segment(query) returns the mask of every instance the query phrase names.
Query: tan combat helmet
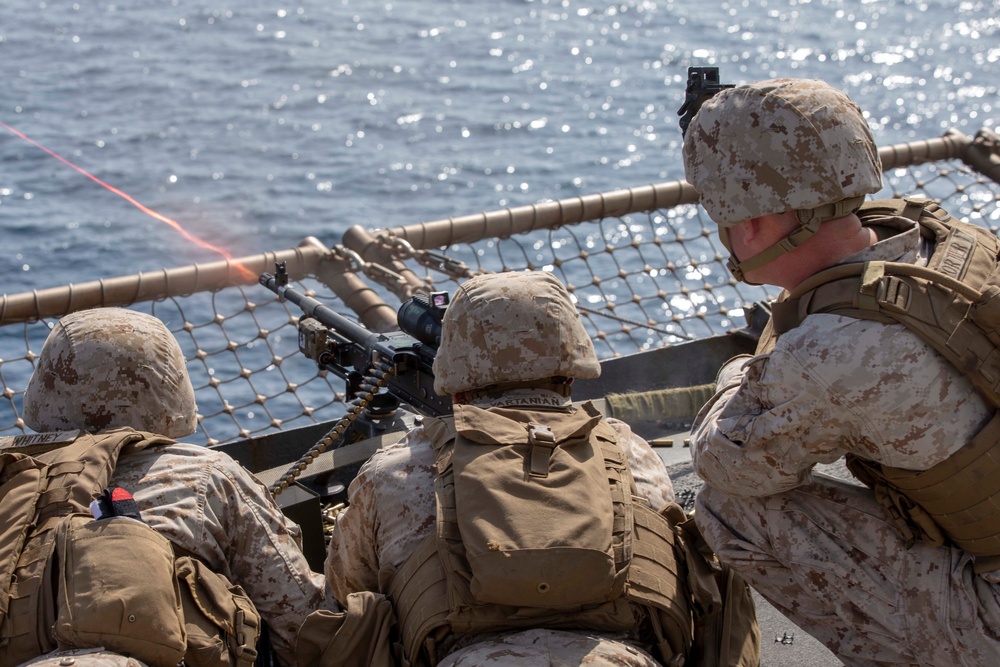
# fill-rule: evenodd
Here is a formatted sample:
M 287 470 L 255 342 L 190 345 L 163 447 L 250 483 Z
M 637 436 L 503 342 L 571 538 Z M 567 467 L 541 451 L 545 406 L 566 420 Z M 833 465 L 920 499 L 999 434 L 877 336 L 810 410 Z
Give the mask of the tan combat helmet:
M 469 279 L 458 288 L 443 317 L 441 342 L 434 362 L 435 390 L 442 395 L 451 395 L 503 384 L 546 380 L 552 377 L 591 378 L 600 376 L 600 366 L 592 343 L 565 286 L 551 274 L 537 271 L 480 275 Z
M 102 648 L 94 649 L 87 649 L 60 649 L 21 664 L 20 667 L 146 667 L 146 664 L 134 658 L 120 655 Z
M 722 241 L 732 253 L 727 228 L 759 216 L 795 210 L 801 226 L 783 240 L 751 258 L 738 262 L 731 257 L 728 265 L 735 278 L 744 281 L 744 274 L 790 251 L 818 230 L 820 223 L 855 212 L 864 201 L 864 196 L 882 189 L 881 164 L 872 134 L 859 108 L 842 92 L 819 80 L 775 78 L 721 91 L 704 102 L 686 131 L 683 152 L 686 179 L 700 192 L 702 205 L 719 227 Z
M 125 426 L 177 439 L 193 433 L 196 427 L 196 409 L 193 389 L 179 344 L 163 323 L 151 315 L 120 308 L 99 308 L 65 315 L 51 331 L 44 344 L 24 396 L 24 422 L 38 432 L 80 429 L 90 432 Z

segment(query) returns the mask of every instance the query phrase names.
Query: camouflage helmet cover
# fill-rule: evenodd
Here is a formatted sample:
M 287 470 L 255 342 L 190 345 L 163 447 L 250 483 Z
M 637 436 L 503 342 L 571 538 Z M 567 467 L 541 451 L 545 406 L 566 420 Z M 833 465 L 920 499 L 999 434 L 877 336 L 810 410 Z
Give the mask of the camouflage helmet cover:
M 535 271 L 481 275 L 471 278 L 459 286 L 444 315 L 441 340 L 434 363 L 435 389 L 440 395 L 449 395 L 504 383 L 535 381 L 557 376 L 592 378 L 600 376 L 600 366 L 592 342 L 564 285 L 550 273 Z
M 43 655 L 20 665 L 20 667 L 65 667 L 69 664 L 73 667 L 146 667 L 145 663 L 134 658 L 121 655 L 101 648 L 95 649 L 61 649 Z
M 154 316 L 121 308 L 100 308 L 68 314 L 59 321 L 48 335 L 24 395 L 24 422 L 38 432 L 79 429 L 91 432 L 126 426 L 176 439 L 193 433 L 196 427 L 196 409 L 193 389 L 179 344 L 163 323 Z
M 702 205 L 715 222 L 724 228 L 758 216 L 791 210 L 808 209 L 880 191 L 882 169 L 875 141 L 860 109 L 842 92 L 821 81 L 806 79 L 772 79 L 724 90 L 704 102 L 687 130 L 683 151 L 686 179 L 700 192 Z

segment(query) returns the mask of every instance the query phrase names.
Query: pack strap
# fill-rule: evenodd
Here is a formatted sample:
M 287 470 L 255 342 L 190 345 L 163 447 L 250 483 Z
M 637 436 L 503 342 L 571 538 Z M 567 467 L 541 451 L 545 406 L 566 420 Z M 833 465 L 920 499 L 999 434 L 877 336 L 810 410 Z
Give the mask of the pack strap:
M 238 609 L 234 621 L 234 630 L 231 649 L 232 654 L 237 658 L 237 667 L 254 667 L 258 654 L 256 645 L 261 633 L 261 626 L 260 615 L 249 600 L 239 596 L 231 596 Z
M 549 466 L 553 450 L 558 444 L 552 431 L 549 427 L 542 424 L 532 422 L 527 425 L 530 450 L 529 457 L 529 473 L 532 477 L 545 478 L 549 476 Z
M 673 528 L 666 517 L 638 504 L 634 509 L 634 529 L 633 556 L 629 565 L 628 582 L 628 598 L 647 606 L 660 658 L 667 666 L 683 665 L 685 656 L 693 641 L 693 619 L 688 590 L 686 590 L 687 576 L 682 559 L 678 557 L 678 547 Z
M 38 624 L 38 619 L 33 607 L 22 613 L 13 613 L 7 617 L 0 631 L 0 643 L 13 637 L 19 637 L 27 634 L 35 630 Z M 13 604 L 18 601 L 13 599 L 11 611 L 16 612 L 19 610 L 15 608 L 22 605 Z
M 905 314 L 914 309 L 913 291 L 899 278 L 912 277 L 940 285 L 975 303 L 983 298 L 983 293 L 945 274 L 930 268 L 906 263 L 879 261 L 838 265 L 817 273 L 801 283 L 794 291 L 771 306 L 775 332 L 780 335 L 796 327 L 811 313 L 852 310 L 876 314 L 882 312 Z M 872 319 L 878 318 L 846 313 L 851 316 Z M 890 315 L 880 321 L 898 321 Z
M 438 553 L 437 536 L 433 533 L 424 539 L 398 569 L 384 565 L 379 574 L 379 589 L 392 601 L 401 632 L 404 654 L 411 664 L 421 664 L 420 656 L 423 649 L 433 665 L 441 656 L 437 656 L 436 643 L 450 628 L 447 619 L 450 609 L 445 586 L 446 576 Z

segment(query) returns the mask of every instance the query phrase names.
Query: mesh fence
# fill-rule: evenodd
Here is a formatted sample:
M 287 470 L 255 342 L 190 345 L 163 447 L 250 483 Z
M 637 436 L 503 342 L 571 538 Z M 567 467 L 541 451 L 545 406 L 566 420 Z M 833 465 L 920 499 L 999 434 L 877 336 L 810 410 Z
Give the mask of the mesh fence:
M 373 325 L 354 303 L 358 293 L 366 293 L 366 308 L 391 313 L 409 295 L 418 291 L 453 290 L 462 280 L 475 273 L 529 269 L 552 271 L 573 293 L 601 359 L 717 335 L 744 324 L 747 305 L 777 296 L 777 290 L 734 282 L 724 266 L 727 254 L 712 223 L 695 203 L 696 195 L 687 183 L 675 182 L 633 191 L 612 193 L 368 233 L 358 242 L 317 252 L 293 274 L 293 286 L 340 312 L 383 332 L 392 322 Z M 0 435 L 15 435 L 28 431 L 20 417 L 23 393 L 44 340 L 53 323 L 65 312 L 98 305 L 124 306 L 159 316 L 176 335 L 187 358 L 199 408 L 199 431 L 188 441 L 217 444 L 342 417 L 345 383 L 298 352 L 298 310 L 226 266 L 217 279 L 203 267 L 187 267 L 178 273 L 198 275 L 198 285 L 168 285 L 144 293 L 130 283 L 150 285 L 149 277 L 116 278 L 123 297 L 104 285 L 68 286 L 38 293 L 5 296 L 0 305 Z M 893 147 L 883 154 L 886 187 L 876 197 L 920 195 L 933 198 L 954 215 L 996 231 L 1000 225 L 1000 185 L 985 174 L 998 175 L 995 134 L 980 140 L 921 142 Z M 255 272 L 273 267 L 273 255 L 237 260 Z M 352 277 L 350 289 L 332 288 L 331 272 Z M 970 147 L 978 149 L 979 160 L 968 160 Z M 91 291 L 93 299 L 78 298 Z

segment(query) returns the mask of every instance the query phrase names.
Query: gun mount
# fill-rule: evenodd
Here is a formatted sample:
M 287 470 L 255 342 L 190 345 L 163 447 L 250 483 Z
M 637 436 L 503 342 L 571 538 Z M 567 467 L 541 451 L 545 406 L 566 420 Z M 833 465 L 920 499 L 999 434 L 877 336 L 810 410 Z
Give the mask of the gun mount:
M 735 84 L 720 84 L 719 79 L 719 67 L 688 67 L 685 101 L 676 114 L 680 117 L 679 124 L 684 137 L 691 121 L 700 108 L 703 102 L 724 89 L 733 88 Z

